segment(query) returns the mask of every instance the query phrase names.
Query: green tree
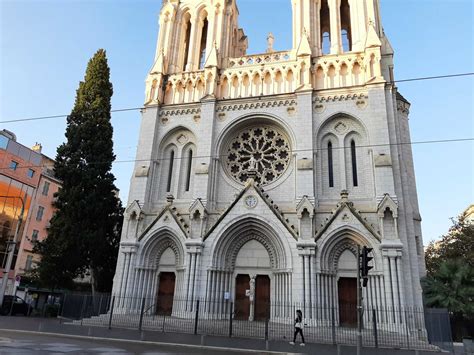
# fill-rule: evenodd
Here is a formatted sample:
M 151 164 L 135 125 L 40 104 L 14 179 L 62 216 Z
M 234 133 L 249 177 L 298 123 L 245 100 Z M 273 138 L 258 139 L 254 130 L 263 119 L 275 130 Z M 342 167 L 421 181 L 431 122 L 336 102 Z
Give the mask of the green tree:
M 442 308 L 446 308 L 452 312 L 459 315 L 468 316 L 474 315 L 474 268 L 460 260 L 449 260 L 441 263 L 439 268 L 434 274 L 427 277 L 423 280 L 424 295 L 426 304 L 431 307 Z
M 474 268 L 474 225 L 467 220 L 467 214 L 463 214 L 453 221 L 453 226 L 451 227 L 446 235 L 442 236 L 441 240 L 430 243 L 425 252 L 425 258 L 428 275 L 432 275 L 438 271 L 442 263 L 448 260 L 461 260 Z
M 56 177 L 62 181 L 62 188 L 57 194 L 54 205 L 56 212 L 51 220 L 47 239 L 35 247 L 43 255 L 37 271 L 39 279 L 49 287 L 70 287 L 73 278 L 88 271 L 91 273 L 92 291 L 110 291 L 118 252 L 123 210 L 114 183 L 115 178 L 111 172 L 112 164 L 115 158 L 112 139 L 113 131 L 110 121 L 111 100 L 113 89 L 109 79 L 110 74 L 105 51 L 101 49 L 89 60 L 84 81 L 79 84 L 73 110 L 67 119 L 66 142 L 58 148 L 54 169 Z

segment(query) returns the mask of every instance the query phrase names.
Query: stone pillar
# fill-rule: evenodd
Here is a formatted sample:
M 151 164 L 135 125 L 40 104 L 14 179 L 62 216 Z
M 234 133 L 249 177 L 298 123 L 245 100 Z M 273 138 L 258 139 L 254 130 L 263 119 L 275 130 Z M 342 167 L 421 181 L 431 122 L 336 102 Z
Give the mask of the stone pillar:
M 313 168 L 314 164 L 313 157 L 313 139 L 312 100 L 312 91 L 297 92 L 298 114 L 298 120 L 299 124 L 295 127 L 295 133 L 299 138 L 295 149 L 299 151 L 296 155 L 297 162 L 295 175 L 296 177 L 296 198 L 299 199 L 306 195 L 310 201 L 314 201 L 315 195 L 313 179 Z
M 214 138 L 215 110 L 216 100 L 207 100 L 202 103 L 201 108 L 201 120 L 196 133 L 197 138 L 200 143 L 197 148 L 195 164 L 195 176 L 193 194 L 193 199 L 201 198 L 203 205 L 206 206 L 209 197 L 212 193 L 212 187 L 214 182 L 217 177 L 217 172 L 213 171 L 214 167 L 213 160 L 213 156 L 215 153 L 213 149 L 214 145 Z M 218 164 L 216 164 L 216 169 Z
M 362 24 L 359 19 L 359 6 L 361 2 L 356 0 L 349 0 L 351 24 L 352 51 L 363 51 L 363 45 L 362 43 L 363 39 L 361 35 L 361 31 L 360 26 L 364 25 L 363 21 Z
M 330 24 L 331 32 L 330 30 L 331 42 L 331 54 L 338 54 L 342 52 L 342 48 L 341 43 L 342 43 L 341 36 L 340 12 L 340 0 L 328 0 L 328 4 L 330 12 Z
M 194 59 L 196 56 L 196 51 L 199 51 L 199 44 L 197 43 L 198 31 L 200 30 L 199 25 L 202 21 L 199 17 L 195 16 L 193 17 L 195 18 L 191 18 L 191 27 L 190 38 L 188 48 L 189 48 L 188 53 L 187 64 L 185 70 L 186 71 L 193 71 L 195 70 L 195 66 Z

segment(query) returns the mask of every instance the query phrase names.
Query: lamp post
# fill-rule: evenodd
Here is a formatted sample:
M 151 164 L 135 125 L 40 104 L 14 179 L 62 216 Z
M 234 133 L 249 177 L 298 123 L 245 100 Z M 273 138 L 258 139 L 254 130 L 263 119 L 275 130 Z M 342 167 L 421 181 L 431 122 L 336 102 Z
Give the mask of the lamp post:
M 8 256 L 6 264 L 4 270 L 1 288 L 0 291 L 0 307 L 2 306 L 8 280 L 8 277 L 13 259 L 19 231 L 23 220 L 23 216 L 25 208 L 25 204 L 24 199 L 20 196 L 0 196 L 0 198 L 11 198 L 20 199 L 22 206 L 20 214 L 17 225 L 15 231 L 14 237 L 12 242 L 8 242 Z

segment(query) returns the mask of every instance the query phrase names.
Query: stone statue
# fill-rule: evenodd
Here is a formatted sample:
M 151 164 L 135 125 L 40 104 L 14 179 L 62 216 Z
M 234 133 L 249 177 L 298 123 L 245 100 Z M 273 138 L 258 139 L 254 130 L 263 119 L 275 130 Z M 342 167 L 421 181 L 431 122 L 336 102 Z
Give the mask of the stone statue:
M 249 170 L 256 170 L 257 166 L 257 162 L 253 155 L 252 154 L 249 160 Z
M 250 280 L 250 293 L 249 298 L 250 302 L 252 302 L 254 301 L 255 291 L 255 276 L 252 276 Z
M 274 37 L 272 33 L 270 32 L 267 37 L 267 53 L 271 53 L 274 52 L 273 46 L 274 42 Z

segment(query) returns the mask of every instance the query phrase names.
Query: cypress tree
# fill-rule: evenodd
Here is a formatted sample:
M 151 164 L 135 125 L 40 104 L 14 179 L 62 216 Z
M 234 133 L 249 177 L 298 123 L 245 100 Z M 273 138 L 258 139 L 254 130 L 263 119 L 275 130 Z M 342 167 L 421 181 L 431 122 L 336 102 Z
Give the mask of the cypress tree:
M 84 81 L 79 84 L 73 110 L 67 119 L 66 142 L 57 149 L 57 155 L 54 168 L 56 177 L 62 181 L 62 189 L 58 192 L 54 206 L 57 210 L 51 220 L 47 239 L 37 245 L 37 250 L 43 255 L 37 271 L 40 281 L 50 287 L 71 287 L 73 277 L 89 272 L 91 276 L 92 291 L 111 291 L 112 284 L 119 244 L 123 210 L 114 183 L 115 178 L 111 172 L 112 164 L 115 158 L 113 151 L 113 129 L 110 121 L 111 99 L 113 92 L 105 50 L 100 49 L 90 60 L 87 67 Z M 52 270 L 56 270 L 56 276 L 51 275 Z

